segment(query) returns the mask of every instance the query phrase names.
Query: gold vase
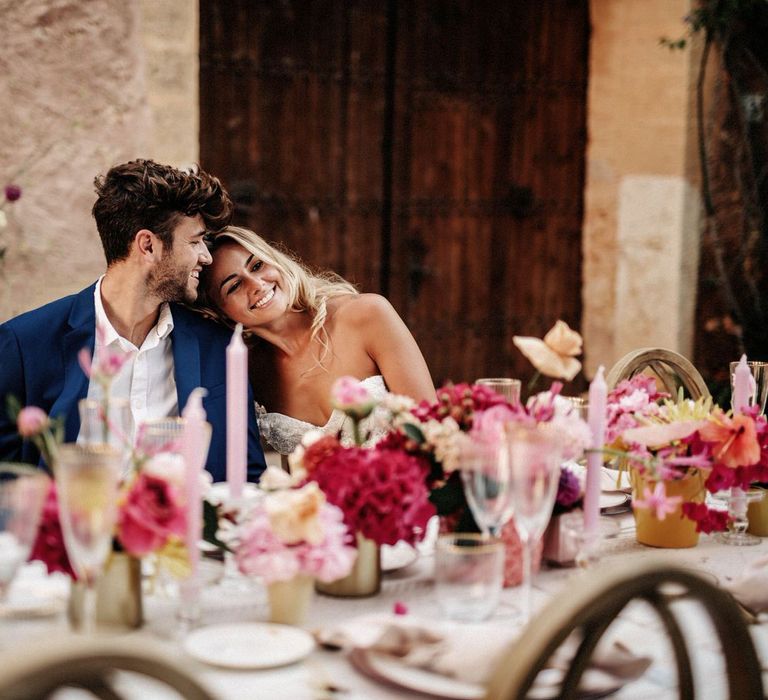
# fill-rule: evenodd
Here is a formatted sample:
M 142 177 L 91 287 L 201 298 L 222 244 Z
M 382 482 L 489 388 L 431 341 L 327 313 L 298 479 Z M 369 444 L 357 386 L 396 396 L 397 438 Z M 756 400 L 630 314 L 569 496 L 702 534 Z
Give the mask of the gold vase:
M 103 572 L 97 583 L 96 592 L 96 622 L 99 627 L 114 629 L 134 629 L 140 627 L 143 621 L 143 612 L 141 586 L 141 560 L 124 552 L 112 552 L 107 561 Z M 72 581 L 68 609 L 68 616 L 73 627 L 78 628 L 83 616 L 84 584 Z
M 380 547 L 373 541 L 357 533 L 357 557 L 352 569 L 348 575 L 331 583 L 316 582 L 315 587 L 318 592 L 326 595 L 338 597 L 363 597 L 372 596 L 378 593 L 381 587 L 381 572 Z
M 267 589 L 270 613 L 269 622 L 291 625 L 298 625 L 303 623 L 306 619 L 314 590 L 312 577 L 300 575 L 286 581 L 278 581 L 268 584 Z
M 699 538 L 695 522 L 682 515 L 682 504 L 689 502 L 703 503 L 705 497 L 704 476 L 699 472 L 693 475 L 679 480 L 668 480 L 664 482 L 667 497 L 682 497 L 681 504 L 661 521 L 648 509 L 633 509 L 636 525 L 636 538 L 639 543 L 660 548 L 688 548 L 697 546 Z M 646 488 L 653 490 L 655 483 L 644 478 L 635 470 L 631 470 L 632 500 L 641 499 Z

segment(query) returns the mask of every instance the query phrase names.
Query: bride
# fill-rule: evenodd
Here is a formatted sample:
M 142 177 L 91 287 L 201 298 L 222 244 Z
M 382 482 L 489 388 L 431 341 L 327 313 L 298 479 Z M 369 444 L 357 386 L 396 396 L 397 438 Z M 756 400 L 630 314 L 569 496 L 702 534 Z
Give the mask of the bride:
M 230 326 L 241 322 L 247 334 L 249 349 L 249 376 L 257 401 L 264 406 L 259 421 L 262 436 L 278 453 L 289 454 L 307 430 L 318 427 L 331 434 L 343 428 L 344 415 L 331 407 L 330 388 L 338 378 L 349 375 L 361 379 L 371 394 L 378 398 L 388 391 L 418 400 L 436 398 L 427 365 L 411 333 L 389 302 L 378 294 L 359 294 L 352 285 L 333 273 L 313 274 L 306 266 L 270 245 L 254 232 L 238 227 L 229 227 L 217 234 L 210 247 L 213 263 L 202 270 L 199 303 L 205 311 Z M 374 412 L 369 427 L 376 425 Z

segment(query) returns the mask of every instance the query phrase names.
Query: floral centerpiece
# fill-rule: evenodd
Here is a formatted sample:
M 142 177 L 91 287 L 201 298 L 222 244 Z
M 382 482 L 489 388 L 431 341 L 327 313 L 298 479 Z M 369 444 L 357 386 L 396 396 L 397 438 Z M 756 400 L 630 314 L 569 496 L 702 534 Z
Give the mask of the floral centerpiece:
M 251 507 L 237 513 L 231 526 L 222 528 L 220 537 L 233 552 L 239 570 L 245 575 L 259 575 L 268 587 L 273 622 L 300 622 L 306 609 L 314 580 L 332 582 L 348 574 L 353 565 L 356 555 L 341 509 L 331 504 L 315 482 L 309 482 L 299 487 L 281 488 L 268 492 Z M 267 482 L 280 480 L 269 472 L 282 471 L 270 466 L 265 474 Z
M 751 482 L 768 477 L 768 430 L 765 419 L 756 408 L 749 408 L 735 414 L 712 404 L 711 398 L 694 401 L 679 396 L 675 401 L 657 391 L 654 378 L 637 376 L 619 384 L 609 396 L 607 439 L 610 451 L 617 448 L 621 464 L 632 470 L 635 513 L 641 517 L 638 521 L 638 540 L 643 541 L 641 521 L 650 518 L 654 527 L 665 521 L 677 522 L 687 519 L 690 531 L 707 533 L 727 529 L 729 517 L 726 511 L 706 505 L 705 496 L 734 486 L 748 488 Z M 670 546 L 693 546 L 697 538 L 688 536 L 686 543 Z

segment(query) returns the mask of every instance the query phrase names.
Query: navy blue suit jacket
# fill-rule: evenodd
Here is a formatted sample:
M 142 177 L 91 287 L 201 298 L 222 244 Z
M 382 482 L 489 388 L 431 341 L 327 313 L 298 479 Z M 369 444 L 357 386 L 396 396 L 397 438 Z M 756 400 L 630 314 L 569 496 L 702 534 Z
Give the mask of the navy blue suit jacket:
M 93 354 L 95 338 L 94 284 L 79 293 L 55 301 L 0 325 L 0 461 L 39 462 L 39 453 L 30 441 L 22 442 L 5 409 L 5 396 L 12 393 L 24 405 L 39 406 L 52 417 L 65 416 L 65 441 L 76 441 L 80 427 L 78 401 L 87 395 L 88 379 L 78 364 L 77 353 L 86 346 Z M 230 332 L 177 304 L 171 304 L 174 327 L 171 335 L 179 410 L 184 407 L 192 390 L 200 385 L 209 391 L 203 404 L 213 431 L 206 468 L 217 482 L 224 480 L 226 475 L 226 375 L 225 350 L 230 338 Z M 248 479 L 255 482 L 266 467 L 259 439 L 258 427 L 249 388 Z

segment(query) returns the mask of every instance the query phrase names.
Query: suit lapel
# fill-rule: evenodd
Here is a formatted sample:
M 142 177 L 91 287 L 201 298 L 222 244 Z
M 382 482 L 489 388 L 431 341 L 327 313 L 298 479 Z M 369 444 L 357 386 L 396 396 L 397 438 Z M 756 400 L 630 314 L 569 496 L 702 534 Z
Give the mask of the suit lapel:
M 177 312 L 178 307 L 172 307 L 174 327 L 172 333 L 172 344 L 174 360 L 174 373 L 177 390 L 179 413 L 180 415 L 192 390 L 201 385 L 200 349 L 198 340 L 195 334 L 189 327 L 184 314 Z
M 78 401 L 86 397 L 89 380 L 78 363 L 78 353 L 83 348 L 87 348 L 93 356 L 95 339 L 95 319 L 94 296 L 95 284 L 77 294 L 69 318 L 70 329 L 63 338 L 63 356 L 65 373 L 63 390 L 51 410 L 51 415 L 65 414 L 65 440 L 70 441 L 76 440 L 80 427 Z

